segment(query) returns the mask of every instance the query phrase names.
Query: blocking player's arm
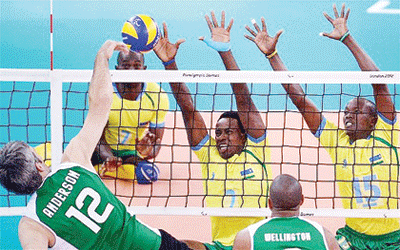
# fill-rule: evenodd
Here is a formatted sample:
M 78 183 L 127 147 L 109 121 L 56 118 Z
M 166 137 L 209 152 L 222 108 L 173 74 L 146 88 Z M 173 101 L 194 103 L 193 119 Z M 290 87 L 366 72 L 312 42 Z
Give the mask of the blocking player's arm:
M 347 26 L 347 21 L 350 13 L 350 9 L 345 10 L 345 4 L 342 4 L 340 15 L 339 14 L 335 4 L 333 6 L 333 10 L 335 18 L 330 17 L 327 13 L 323 13 L 326 18 L 332 25 L 334 29 L 329 33 L 322 33 L 322 35 L 330 38 L 336 40 L 342 41 L 351 52 L 355 58 L 359 66 L 362 71 L 378 71 L 379 69 L 368 55 L 357 43 L 354 38 L 350 33 Z
M 348 9 L 345 14 L 345 6 L 343 3 L 340 16 L 334 4 L 333 9 L 336 18 L 334 19 L 325 13 L 324 14 L 328 21 L 333 25 L 334 29 L 331 33 L 323 33 L 323 35 L 336 40 L 341 40 L 343 43 L 350 51 L 353 55 L 362 71 L 379 71 L 379 69 L 374 62 L 370 57 L 360 46 L 356 41 L 354 37 L 349 33 L 347 26 L 347 22 L 349 15 L 350 10 Z M 387 85 L 383 84 L 372 84 L 373 88 L 376 106 L 378 111 L 385 116 L 388 120 L 394 120 L 396 115 L 394 105 L 388 89 Z
M 100 49 L 97 54 L 95 61 L 93 73 L 89 89 L 89 110 L 82 128 L 76 137 L 73 138 L 65 150 L 62 158 L 62 162 L 72 162 L 77 163 L 88 168 L 93 168 L 90 160 L 93 152 L 103 132 L 104 128 L 107 123 L 112 101 L 113 90 L 111 78 L 109 70 L 109 60 L 115 50 L 123 51 L 128 54 L 128 48 L 122 42 L 106 41 Z
M 174 96 L 179 106 L 180 106 L 187 133 L 188 140 L 191 147 L 197 146 L 208 134 L 206 125 L 199 111 L 195 107 L 190 93 L 188 88 L 185 83 L 172 83 L 171 81 L 170 85 Z
M 396 115 L 396 111 L 392 99 L 390 92 L 387 85 L 385 84 L 372 84 L 375 101 L 376 106 L 378 111 L 385 117 L 391 121 L 395 119 Z
M 195 107 L 190 93 L 188 88 L 185 83 L 179 82 L 170 82 L 170 86 L 172 90 L 174 96 L 177 102 L 181 109 L 187 133 L 188 141 L 191 146 L 195 146 L 199 144 L 203 138 L 205 138 L 208 133 L 205 123 L 201 115 Z M 156 54 L 164 64 L 166 70 L 178 70 L 177 65 L 175 61 L 175 57 L 180 45 L 186 40 L 180 39 L 174 44 L 169 42 L 167 26 L 166 23 L 163 23 L 163 34 L 158 42 L 153 49 Z
M 19 224 L 18 229 L 19 238 L 21 245 L 23 249 L 47 250 L 50 247 L 54 246 L 55 242 L 55 237 L 50 230 L 45 227 L 37 222 L 27 217 L 22 217 Z
M 265 126 L 261 116 L 252 99 L 250 92 L 246 83 L 230 83 L 235 96 L 238 112 L 240 119 L 245 129 L 247 134 L 254 138 L 259 138 L 265 134 Z M 222 59 L 227 70 L 240 70 L 235 60 L 231 51 L 225 52 L 219 52 Z
M 326 238 L 329 249 L 330 250 L 340 250 L 340 248 L 337 241 L 336 240 L 334 236 L 330 231 L 325 228 L 324 229 L 325 238 Z
M 233 249 L 231 250 L 251 250 L 251 237 L 248 230 L 246 229 L 242 230 L 236 235 L 234 242 Z
M 246 26 L 246 28 L 252 36 L 245 35 L 246 38 L 255 43 L 261 52 L 266 55 L 274 71 L 286 71 L 287 69 L 283 62 L 279 56 L 276 50 L 276 45 L 280 36 L 283 32 L 282 30 L 278 31 L 274 37 L 269 36 L 267 30 L 265 20 L 264 18 L 261 18 L 262 26 L 261 30 L 254 20 L 253 23 L 255 30 L 251 29 L 250 27 Z M 283 88 L 284 88 L 291 99 L 303 116 L 311 132 L 315 134 L 318 129 L 322 119 L 322 115 L 318 109 L 311 100 L 307 98 L 302 88 L 299 84 L 282 84 Z
M 246 83 L 230 83 L 236 99 L 236 102 L 240 119 L 245 129 L 247 134 L 254 138 L 259 138 L 265 134 L 265 126 L 259 113 L 251 98 L 249 90 Z M 214 12 L 211 12 L 211 19 L 207 14 L 205 17 L 206 21 L 211 33 L 211 38 L 213 42 L 225 44 L 230 42 L 230 31 L 233 24 L 233 20 L 232 18 L 225 28 L 225 12 L 222 10 L 220 23 L 219 25 Z M 229 70 L 240 70 L 235 60 L 231 50 L 226 51 L 218 51 L 226 69 Z M 204 41 L 204 36 L 199 39 Z
M 281 84 L 286 91 L 290 98 L 294 104 L 298 109 L 302 115 L 312 133 L 315 134 L 317 131 L 321 123 L 323 117 L 319 109 L 315 105 L 305 94 L 302 88 L 299 84 Z

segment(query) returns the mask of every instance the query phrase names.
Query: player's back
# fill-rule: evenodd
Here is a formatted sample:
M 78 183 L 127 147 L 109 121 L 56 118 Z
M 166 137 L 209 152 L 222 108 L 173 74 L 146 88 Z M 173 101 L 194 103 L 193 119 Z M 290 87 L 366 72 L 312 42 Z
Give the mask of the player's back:
M 71 245 L 79 249 L 158 249 L 160 244 L 161 239 L 157 230 L 153 230 L 142 224 L 127 212 L 125 205 L 114 196 L 103 183 L 97 174 L 86 169 L 76 164 L 67 163 L 62 165 L 48 176 L 42 185 L 32 197 L 28 205 L 29 217 L 44 224 L 54 232 L 57 236 L 55 248 L 62 249 L 70 249 Z
M 279 218 L 273 218 L 261 221 L 248 227 L 253 245 L 253 250 L 272 249 L 282 250 L 289 249 L 316 250 L 328 249 L 326 240 L 324 234 L 323 227 L 315 222 L 297 217 L 283 217 Z

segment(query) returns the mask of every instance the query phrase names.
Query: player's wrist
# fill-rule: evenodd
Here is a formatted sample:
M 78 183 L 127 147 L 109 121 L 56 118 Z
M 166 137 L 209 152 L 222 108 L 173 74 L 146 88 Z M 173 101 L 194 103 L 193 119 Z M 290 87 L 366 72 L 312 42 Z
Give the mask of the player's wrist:
M 231 46 L 230 42 L 218 42 L 206 37 L 203 38 L 205 39 L 201 40 L 208 46 L 219 52 L 226 52 L 231 50 Z
M 167 62 L 162 61 L 162 64 L 165 66 L 171 65 L 171 64 L 175 63 L 175 58 L 170 59 L 172 60 L 166 61 Z
M 345 39 L 350 35 L 350 31 L 348 29 L 347 32 L 344 34 L 342 36 L 339 40 L 340 42 L 344 42 Z
M 277 55 L 278 52 L 276 48 L 273 52 L 269 53 L 270 52 L 265 53 L 265 57 L 268 59 L 272 59 L 275 55 Z

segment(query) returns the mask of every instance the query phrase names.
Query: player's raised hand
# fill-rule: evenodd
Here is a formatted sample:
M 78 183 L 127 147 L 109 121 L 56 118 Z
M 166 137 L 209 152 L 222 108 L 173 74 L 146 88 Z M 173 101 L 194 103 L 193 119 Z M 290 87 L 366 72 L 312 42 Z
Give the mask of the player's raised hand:
M 272 53 L 276 50 L 276 45 L 280 36 L 283 32 L 283 30 L 279 30 L 274 37 L 269 36 L 264 18 L 261 18 L 262 28 L 261 30 L 260 28 L 254 19 L 252 20 L 255 30 L 251 29 L 248 25 L 245 26 L 246 30 L 253 36 L 250 36 L 246 34 L 244 36 L 251 41 L 255 43 L 262 53 L 268 55 Z
M 340 16 L 339 15 L 338 11 L 335 4 L 334 3 L 333 8 L 335 19 L 331 17 L 325 12 L 323 12 L 323 14 L 326 18 L 333 26 L 334 28 L 332 32 L 328 33 L 324 32 L 320 34 L 327 37 L 328 37 L 332 39 L 339 40 L 348 32 L 347 24 L 348 16 L 349 18 L 350 9 L 348 9 L 345 13 L 345 4 L 342 5 Z
M 156 55 L 164 62 L 168 62 L 174 59 L 176 55 L 180 45 L 181 44 L 186 41 L 184 39 L 180 39 L 174 44 L 173 44 L 169 41 L 168 34 L 167 26 L 165 22 L 163 22 L 163 34 L 162 34 L 160 39 L 154 47 L 153 49 Z
M 112 56 L 114 51 L 119 51 L 123 52 L 127 54 L 129 53 L 129 49 L 128 48 L 123 42 L 119 42 L 111 40 L 107 40 L 98 51 L 98 55 L 104 55 L 106 59 L 110 59 Z
M 221 18 L 221 23 L 219 24 L 215 15 L 214 11 L 212 11 L 211 14 L 211 19 L 207 14 L 205 17 L 206 21 L 211 33 L 211 40 L 215 42 L 227 43 L 230 42 L 230 31 L 232 27 L 233 23 L 233 17 L 230 21 L 227 27 L 225 29 L 225 11 L 222 11 Z M 203 36 L 198 39 L 204 41 L 205 37 Z

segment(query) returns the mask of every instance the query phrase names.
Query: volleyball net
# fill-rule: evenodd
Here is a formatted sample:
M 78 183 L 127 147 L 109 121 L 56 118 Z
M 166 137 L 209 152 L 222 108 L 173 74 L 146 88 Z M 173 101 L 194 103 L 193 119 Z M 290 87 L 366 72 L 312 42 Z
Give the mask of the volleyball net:
M 238 196 L 226 190 L 221 196 L 221 207 L 207 207 L 206 201 L 208 196 L 216 196 L 203 187 L 207 182 L 202 175 L 200 162 L 189 145 L 181 112 L 171 92 L 168 82 L 185 82 L 188 86 L 197 109 L 201 112 L 211 136 L 215 136 L 215 124 L 221 112 L 236 110 L 235 98 L 230 87 L 230 82 L 244 82 L 248 83 L 252 98 L 266 124 L 271 158 L 265 165 L 271 168 L 272 175 L 266 181 L 272 181 L 276 175 L 286 173 L 298 178 L 303 187 L 305 200 L 300 213 L 304 216 L 339 217 L 400 217 L 399 198 L 400 187 L 398 158 L 388 165 L 397 165 L 397 171 L 391 172 L 389 193 L 382 194 L 386 200 L 390 200 L 390 209 L 372 209 L 371 202 L 381 198 L 374 190 L 374 181 L 383 181 L 371 179 L 362 181 L 352 180 L 354 191 L 352 197 L 343 197 L 339 191 L 336 170 L 339 164 L 333 162 L 326 151 L 311 133 L 298 110 L 292 103 L 280 83 L 301 83 L 306 94 L 316 105 L 327 119 L 342 127 L 343 112 L 347 102 L 356 97 L 364 97 L 373 101 L 371 83 L 387 83 L 400 120 L 400 72 L 338 72 L 332 71 L 314 72 L 226 71 L 169 71 L 147 70 L 145 71 L 111 71 L 112 81 L 118 82 L 158 82 L 169 96 L 169 109 L 166 117 L 164 134 L 159 155 L 153 160 L 160 170 L 158 181 L 148 185 L 139 185 L 134 178 L 118 178 L 108 177 L 102 178 L 110 190 L 135 214 L 178 215 L 249 216 L 268 216 L 271 212 L 261 204 L 258 208 L 244 208 L 234 202 L 244 198 L 245 194 Z M 0 147 L 13 140 L 22 140 L 34 147 L 47 142 L 51 142 L 51 156 L 52 164 L 56 164 L 60 161 L 63 150 L 69 142 L 81 129 L 88 110 L 88 98 L 87 93 L 92 70 L 44 70 L 0 69 L 0 96 L 1 134 Z M 16 195 L 0 187 L 0 216 L 22 215 L 30 196 Z M 356 199 L 367 200 L 369 205 L 364 209 L 343 209 L 343 200 L 351 201 Z M 258 198 L 267 198 L 265 190 Z M 398 145 L 394 145 L 393 150 L 397 156 Z M 375 164 L 370 164 L 365 168 L 373 168 Z M 222 180 L 223 183 L 233 180 Z

